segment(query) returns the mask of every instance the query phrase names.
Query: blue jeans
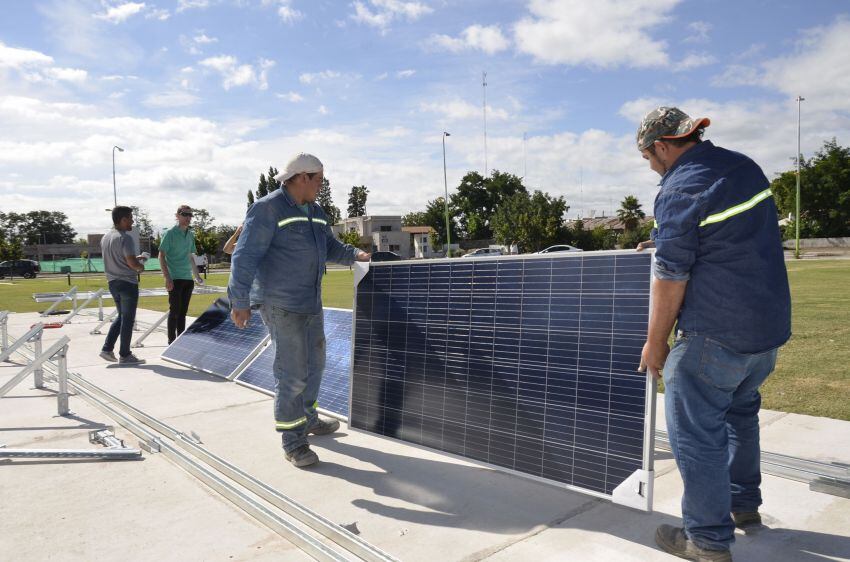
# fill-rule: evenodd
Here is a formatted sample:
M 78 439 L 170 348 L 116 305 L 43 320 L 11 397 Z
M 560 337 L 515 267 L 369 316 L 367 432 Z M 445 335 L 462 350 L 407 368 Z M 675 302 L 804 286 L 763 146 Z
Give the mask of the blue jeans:
M 130 346 L 139 296 L 138 284 L 122 280 L 108 281 L 108 286 L 118 312 L 109 329 L 102 351 L 112 352 L 120 334 L 119 356 L 125 357 L 131 354 Z
M 762 503 L 760 489 L 761 480 L 758 414 L 761 405 L 760 386 L 775 367 L 777 349 L 754 354 L 737 353 L 715 340 L 695 334 L 684 334 L 680 332 L 664 366 L 666 420 L 671 447 L 684 484 L 682 511 L 685 534 L 702 549 L 727 550 L 734 541 L 734 525 L 730 512 L 755 512 Z
M 281 432 L 284 451 L 290 452 L 307 443 L 307 430 L 318 421 L 317 402 L 326 355 L 326 345 L 322 314 L 303 314 L 290 312 L 270 305 L 262 305 L 261 313 L 276 347 L 273 368 L 275 379 L 275 392 L 274 411 L 277 431 Z

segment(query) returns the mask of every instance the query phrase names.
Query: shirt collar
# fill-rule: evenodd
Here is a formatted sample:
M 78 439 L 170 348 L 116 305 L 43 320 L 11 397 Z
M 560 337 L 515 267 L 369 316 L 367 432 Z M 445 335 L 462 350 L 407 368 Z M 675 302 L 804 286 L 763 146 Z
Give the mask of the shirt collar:
M 281 186 L 281 188 L 280 188 L 283 193 L 285 199 L 289 206 L 294 206 L 297 204 L 296 203 L 293 198 L 288 191 L 285 186 Z
M 706 140 L 697 144 L 688 150 L 679 157 L 671 168 L 667 170 L 667 171 L 661 179 L 660 185 L 664 183 L 664 182 L 673 171 L 682 165 L 693 160 L 714 147 L 713 142 Z

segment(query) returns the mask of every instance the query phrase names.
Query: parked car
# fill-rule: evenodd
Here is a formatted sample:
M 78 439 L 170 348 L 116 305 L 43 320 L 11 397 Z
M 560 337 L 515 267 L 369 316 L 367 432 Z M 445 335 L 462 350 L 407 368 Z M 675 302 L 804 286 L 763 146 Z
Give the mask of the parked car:
M 398 261 L 403 259 L 402 257 L 394 252 L 388 251 L 378 251 L 372 253 L 371 260 L 375 262 L 384 261 Z
M 37 273 L 41 271 L 39 261 L 23 259 L 25 260 L 11 260 L 0 263 L 0 279 L 7 277 L 23 277 L 29 279 L 35 278 Z
M 502 250 L 497 248 L 480 248 L 472 251 L 462 256 L 464 258 L 487 257 L 499 256 L 503 255 Z
M 556 252 L 580 252 L 584 250 L 570 245 L 553 245 L 537 252 L 537 254 L 544 254 Z

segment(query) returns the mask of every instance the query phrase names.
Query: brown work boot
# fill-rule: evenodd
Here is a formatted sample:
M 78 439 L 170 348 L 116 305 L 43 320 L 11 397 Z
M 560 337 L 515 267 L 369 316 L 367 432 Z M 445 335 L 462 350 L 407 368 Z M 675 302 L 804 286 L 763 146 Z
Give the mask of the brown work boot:
M 701 548 L 687 538 L 682 528 L 674 527 L 666 524 L 658 527 L 655 537 L 656 544 L 663 550 L 678 557 L 699 562 L 731 562 L 732 558 L 729 550 L 712 550 Z
M 318 463 L 319 459 L 316 453 L 311 450 L 308 443 L 297 448 L 290 452 L 285 452 L 285 458 L 295 466 L 300 468 L 310 466 Z
M 735 526 L 739 529 L 743 530 L 750 529 L 762 526 L 762 520 L 758 511 L 751 512 L 733 512 L 731 513 Z

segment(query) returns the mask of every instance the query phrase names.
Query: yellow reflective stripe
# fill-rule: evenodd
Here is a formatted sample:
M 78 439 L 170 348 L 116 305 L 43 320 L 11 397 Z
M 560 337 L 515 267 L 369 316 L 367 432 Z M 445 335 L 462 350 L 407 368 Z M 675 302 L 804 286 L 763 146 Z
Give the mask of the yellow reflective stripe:
M 753 208 L 759 203 L 772 195 L 771 191 L 769 188 L 759 193 L 749 200 L 745 202 L 730 208 L 720 213 L 714 214 L 709 216 L 699 224 L 700 227 L 723 221 L 743 212 Z
M 307 422 L 307 417 L 302 417 L 298 419 L 290 422 L 286 422 L 276 421 L 276 429 L 283 429 L 285 430 L 292 429 Z
M 316 401 L 310 406 L 314 409 L 317 409 L 319 406 L 317 401 Z
M 303 221 L 305 222 L 309 220 L 307 217 L 290 217 L 282 220 L 277 223 L 278 227 L 282 227 L 295 222 L 299 222 Z
M 312 218 L 313 222 L 319 223 L 323 225 L 327 225 L 327 223 L 325 220 L 318 218 Z
M 658 229 L 658 225 L 659 227 L 657 220 L 654 220 L 653 223 L 654 228 L 657 229 Z

